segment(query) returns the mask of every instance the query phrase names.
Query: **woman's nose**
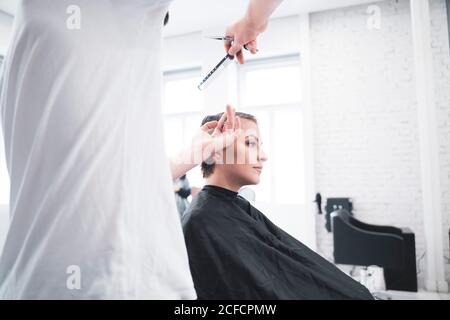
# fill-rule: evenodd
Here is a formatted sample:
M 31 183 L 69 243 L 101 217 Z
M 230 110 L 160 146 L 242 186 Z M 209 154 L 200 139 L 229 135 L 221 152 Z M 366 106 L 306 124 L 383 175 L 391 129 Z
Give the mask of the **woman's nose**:
M 262 162 L 264 162 L 268 160 L 268 156 L 267 155 L 262 148 L 259 151 L 259 155 L 258 160 Z

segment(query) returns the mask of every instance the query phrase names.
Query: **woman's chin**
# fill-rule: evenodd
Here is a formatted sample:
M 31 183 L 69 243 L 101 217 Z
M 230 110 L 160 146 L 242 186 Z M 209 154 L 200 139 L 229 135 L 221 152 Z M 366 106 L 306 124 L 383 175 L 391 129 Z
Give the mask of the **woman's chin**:
M 260 183 L 260 179 L 259 175 L 257 176 L 256 176 L 249 178 L 246 184 L 244 184 L 248 186 L 253 185 L 258 185 Z

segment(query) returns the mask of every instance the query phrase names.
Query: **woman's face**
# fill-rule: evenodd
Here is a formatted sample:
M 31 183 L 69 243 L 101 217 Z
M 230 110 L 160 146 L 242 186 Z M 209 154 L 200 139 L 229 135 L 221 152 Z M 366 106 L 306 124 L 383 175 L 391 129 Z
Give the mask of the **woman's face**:
M 263 163 L 267 161 L 267 157 L 261 147 L 262 143 L 258 125 L 253 121 L 241 118 L 241 133 L 235 141 L 233 148 L 229 148 L 223 158 L 224 164 L 216 164 L 216 170 L 220 170 L 227 179 L 232 181 L 236 185 L 242 186 L 247 185 L 257 185 L 260 181 L 260 176 L 263 170 Z

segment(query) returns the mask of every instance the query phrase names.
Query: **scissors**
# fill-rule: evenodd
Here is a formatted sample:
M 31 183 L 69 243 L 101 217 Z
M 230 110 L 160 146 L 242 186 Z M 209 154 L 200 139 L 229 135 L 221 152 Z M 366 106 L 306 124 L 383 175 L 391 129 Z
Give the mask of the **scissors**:
M 206 76 L 201 82 L 198 86 L 198 89 L 202 91 L 202 90 L 207 89 L 206 88 L 220 73 L 222 71 L 227 67 L 234 58 L 235 57 L 228 54 L 227 54 Z M 207 36 L 206 38 L 223 41 L 227 41 L 231 42 L 234 41 L 234 37 L 230 36 Z M 248 50 L 246 46 L 247 45 L 244 45 L 244 49 Z
M 232 36 L 208 36 L 205 38 L 208 38 L 214 40 L 230 41 L 234 41 L 234 37 Z
M 206 38 L 214 40 L 225 41 L 232 42 L 234 41 L 234 37 L 232 36 L 206 36 Z M 248 50 L 247 45 L 243 45 L 244 49 Z

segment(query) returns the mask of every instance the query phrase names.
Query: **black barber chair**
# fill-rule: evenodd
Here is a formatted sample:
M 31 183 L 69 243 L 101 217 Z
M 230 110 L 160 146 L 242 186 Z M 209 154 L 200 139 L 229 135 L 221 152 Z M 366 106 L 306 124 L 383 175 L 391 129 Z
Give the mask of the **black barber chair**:
M 328 198 L 327 201 L 325 208 L 326 213 L 325 216 L 326 222 L 325 226 L 328 232 L 332 232 L 331 223 L 331 213 L 341 209 L 345 210 L 352 215 L 353 206 L 352 199 L 348 198 Z
M 371 266 L 375 265 L 383 268 L 386 285 L 386 290 L 393 290 L 417 292 L 416 256 L 415 249 L 415 237 L 413 232 L 408 229 L 401 229 L 389 226 L 379 226 L 366 224 L 354 218 L 345 210 L 340 209 L 331 214 L 331 219 L 334 244 L 334 258 L 336 264 L 341 264 L 359 266 Z

